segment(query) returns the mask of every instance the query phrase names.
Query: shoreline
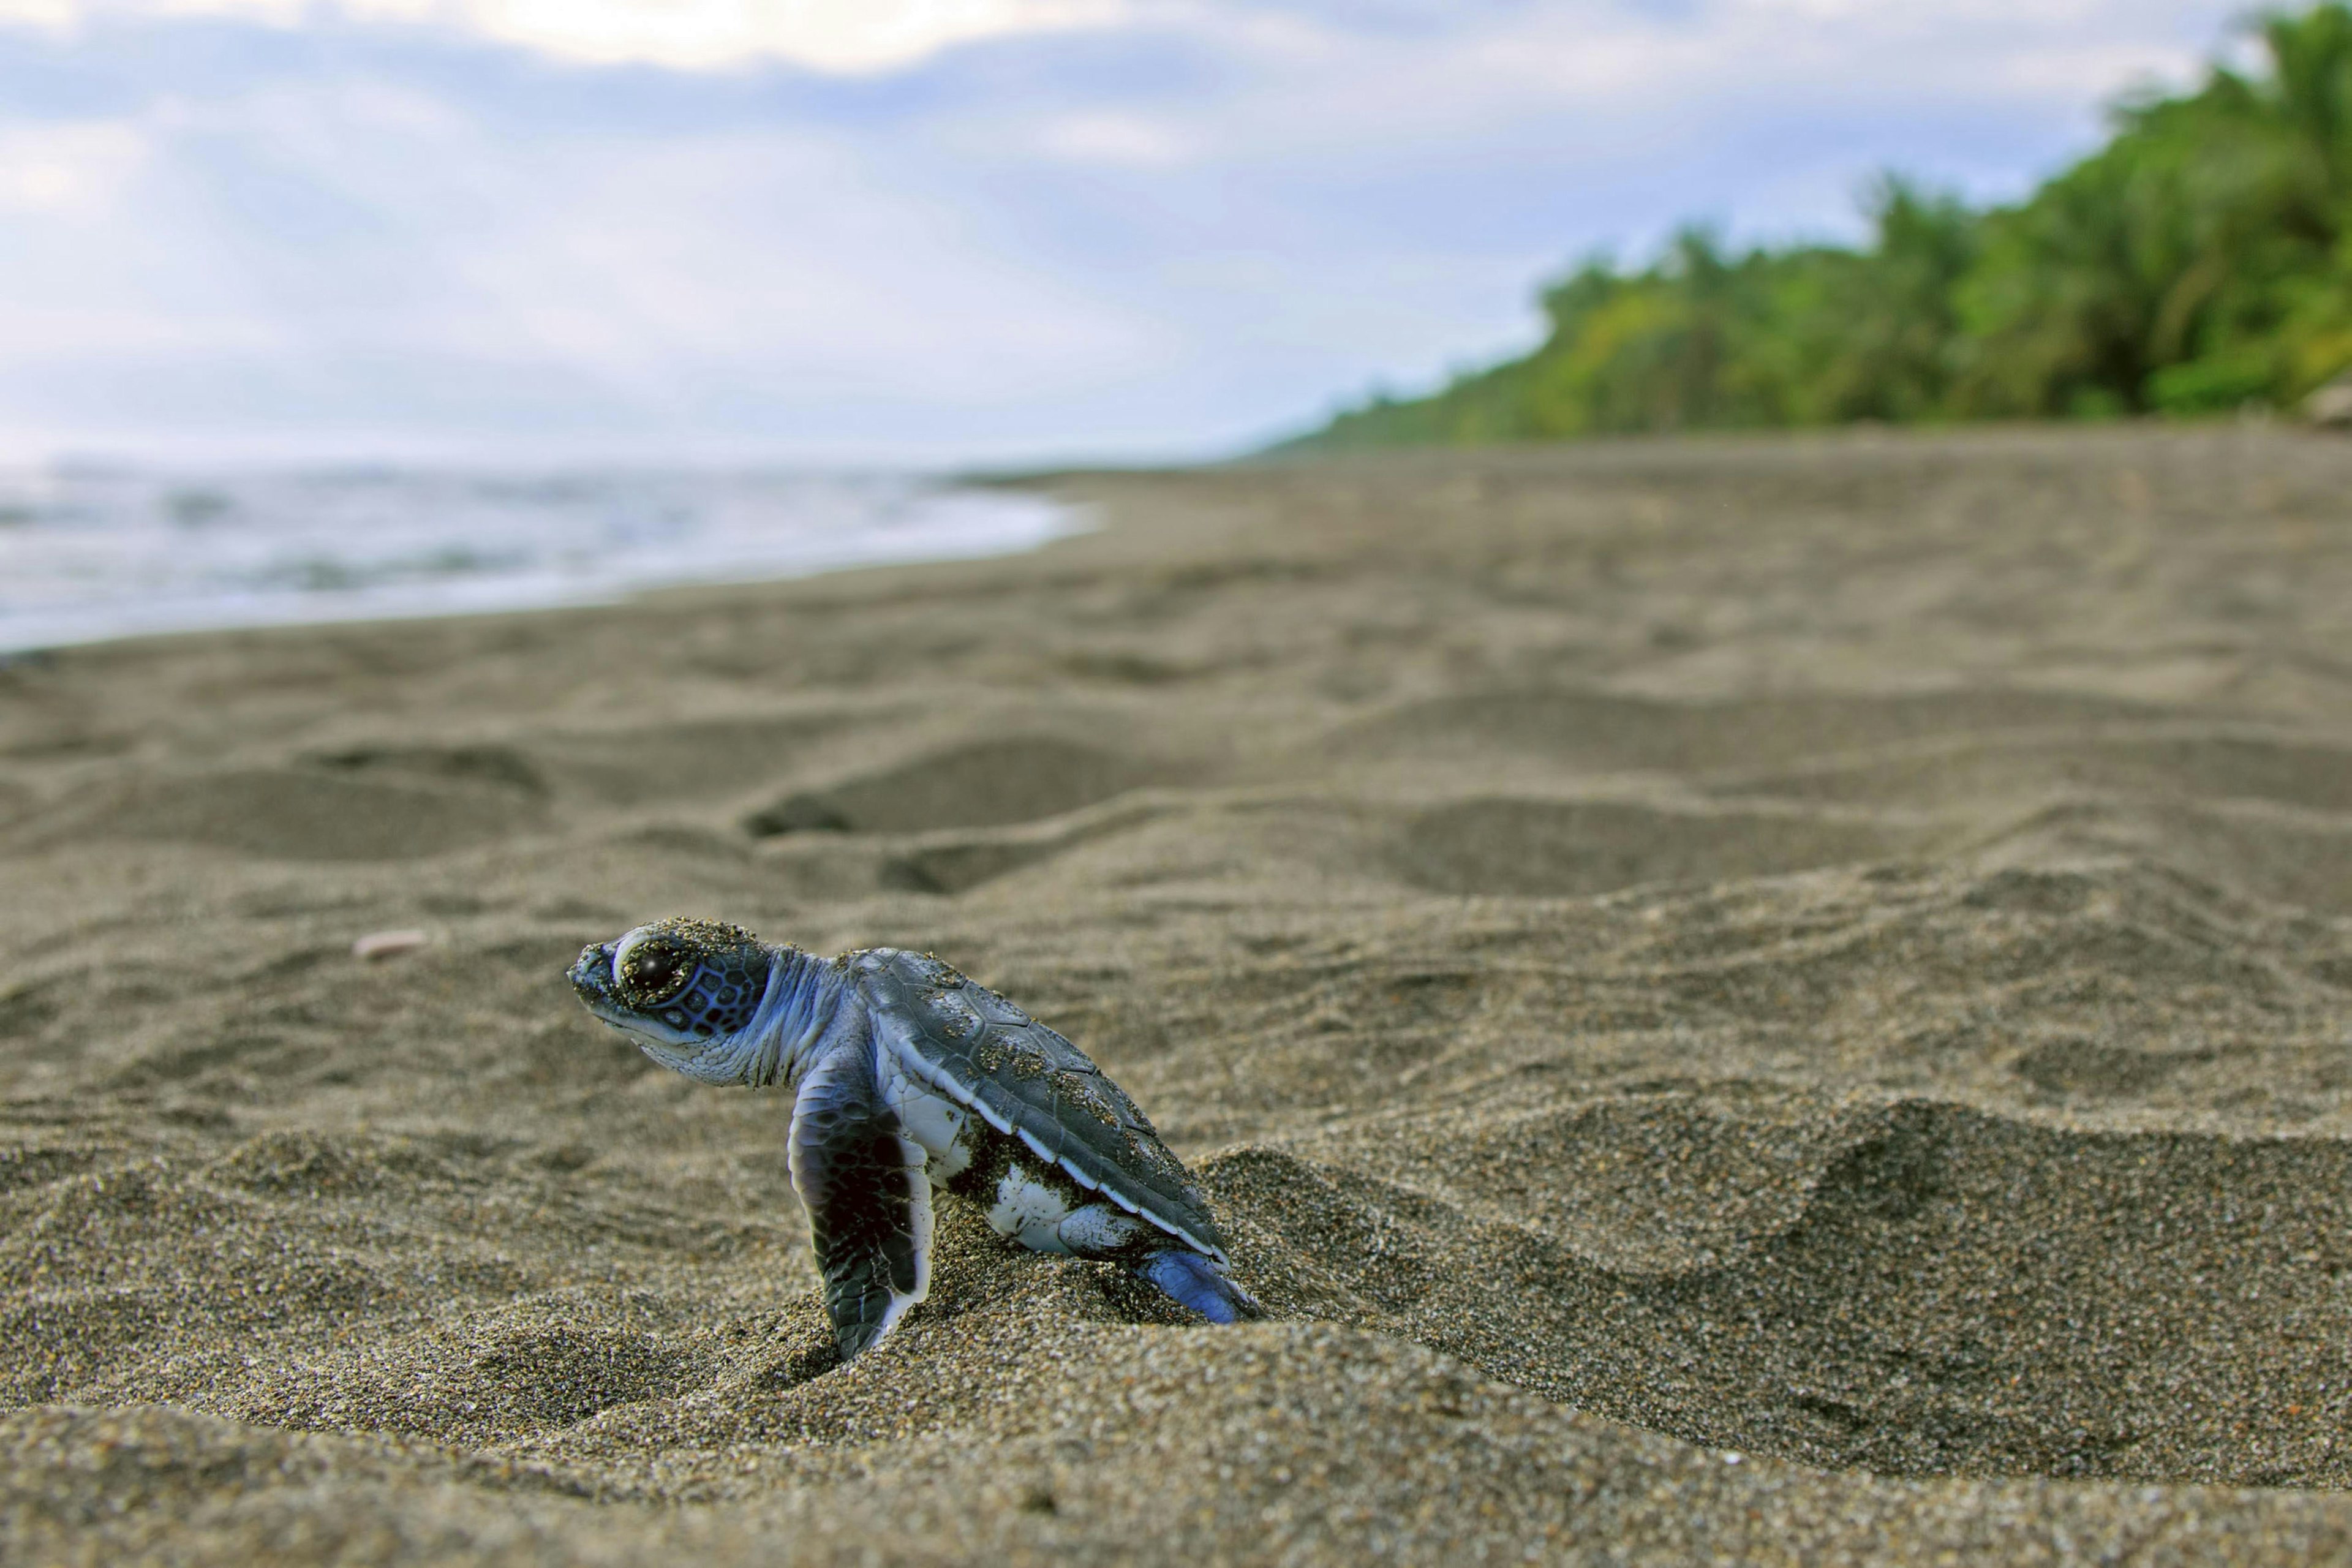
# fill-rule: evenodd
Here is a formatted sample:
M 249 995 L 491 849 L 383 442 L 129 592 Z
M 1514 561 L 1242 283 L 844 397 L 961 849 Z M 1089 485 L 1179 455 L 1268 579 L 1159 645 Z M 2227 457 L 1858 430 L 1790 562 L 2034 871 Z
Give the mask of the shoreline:
M 381 475 L 232 475 L 183 486 L 163 475 L 131 473 L 40 502 L 0 507 L 0 563 L 13 578 L 13 595 L 0 599 L 0 656 L 100 643 L 282 626 L 331 626 L 612 605 L 676 587 L 767 583 L 906 563 L 965 561 L 1030 551 L 1086 527 L 1085 520 L 1040 498 L 916 478 L 686 473 L 636 477 L 593 471 L 543 477 L 387 469 Z M 142 584 L 142 597 L 80 602 L 89 583 L 119 579 Z M 43 526 L 45 510 L 67 518 L 64 528 Z

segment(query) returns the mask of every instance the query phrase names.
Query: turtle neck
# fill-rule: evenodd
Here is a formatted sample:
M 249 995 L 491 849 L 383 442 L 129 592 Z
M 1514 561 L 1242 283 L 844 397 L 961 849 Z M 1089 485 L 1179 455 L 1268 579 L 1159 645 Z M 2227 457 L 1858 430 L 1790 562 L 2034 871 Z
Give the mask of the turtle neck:
M 716 1084 L 741 1084 L 757 1089 L 783 1082 L 788 1088 L 799 1079 L 836 1012 L 846 981 L 836 964 L 788 945 L 768 947 L 772 963 L 768 984 L 754 1016 L 740 1030 L 712 1044 L 688 1062 L 677 1064 L 679 1071 L 701 1081 Z

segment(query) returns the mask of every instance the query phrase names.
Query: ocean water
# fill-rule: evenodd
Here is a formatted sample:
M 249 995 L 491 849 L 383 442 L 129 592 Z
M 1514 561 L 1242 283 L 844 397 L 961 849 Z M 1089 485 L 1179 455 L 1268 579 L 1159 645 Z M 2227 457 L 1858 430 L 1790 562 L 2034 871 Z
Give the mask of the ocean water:
M 1038 497 L 901 478 L 762 473 L 493 472 L 393 468 L 195 476 L 125 468 L 66 467 L 0 475 L 0 654 L 150 633 L 274 624 L 428 616 L 610 601 L 652 586 L 793 576 L 850 566 L 1004 553 L 1031 549 L 1082 526 L 1071 510 Z

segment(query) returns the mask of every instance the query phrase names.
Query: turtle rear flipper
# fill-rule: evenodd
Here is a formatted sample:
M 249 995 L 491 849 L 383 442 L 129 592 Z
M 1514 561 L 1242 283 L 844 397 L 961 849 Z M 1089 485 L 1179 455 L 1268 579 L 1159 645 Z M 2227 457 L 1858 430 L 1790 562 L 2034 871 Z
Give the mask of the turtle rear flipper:
M 870 1049 L 846 1048 L 830 1052 L 805 1076 L 795 1100 L 790 1139 L 793 1184 L 806 1209 L 836 1342 L 844 1360 L 852 1359 L 889 1331 L 928 1292 L 933 1215 L 924 1149 L 908 1139 L 877 1091 Z
M 1187 1249 L 1168 1247 L 1129 1264 L 1129 1270 L 1172 1300 L 1215 1323 L 1224 1324 L 1265 1318 L 1264 1307 L 1224 1275 L 1214 1260 Z

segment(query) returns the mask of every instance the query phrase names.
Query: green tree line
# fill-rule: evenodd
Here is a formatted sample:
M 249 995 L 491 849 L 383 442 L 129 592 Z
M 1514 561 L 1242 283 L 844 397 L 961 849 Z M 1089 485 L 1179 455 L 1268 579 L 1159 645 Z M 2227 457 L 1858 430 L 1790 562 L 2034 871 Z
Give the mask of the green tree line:
M 1293 446 L 1312 448 L 1538 440 L 1632 432 L 2219 412 L 2257 405 L 2287 406 L 2352 364 L 2352 6 L 2330 3 L 2252 22 L 2260 64 L 2243 72 L 2215 64 L 2193 93 L 2141 97 L 2116 109 L 2109 142 L 2012 206 L 1980 210 L 1895 176 L 1882 179 L 1870 197 L 1871 240 L 1859 249 L 1821 244 L 1731 252 L 1706 228 L 1686 228 L 1654 263 L 1636 270 L 1591 260 L 1542 292 L 1550 334 L 1528 356 L 1466 375 L 1421 400 L 1374 399 Z

